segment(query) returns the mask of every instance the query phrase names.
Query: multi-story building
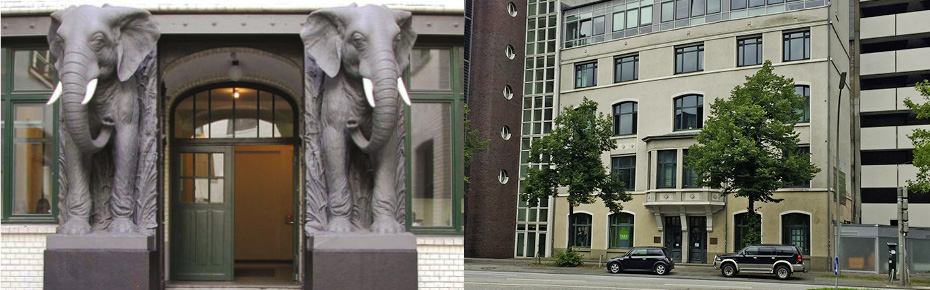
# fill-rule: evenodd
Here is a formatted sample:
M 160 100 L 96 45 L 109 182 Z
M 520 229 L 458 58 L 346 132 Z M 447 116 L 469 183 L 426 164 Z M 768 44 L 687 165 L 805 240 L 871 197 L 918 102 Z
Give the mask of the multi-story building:
M 231 281 L 213 287 L 234 286 L 246 279 L 251 287 L 296 289 L 310 279 L 301 272 L 306 244 L 302 223 L 304 176 L 300 167 L 304 145 L 300 136 L 306 114 L 304 103 L 305 55 L 299 32 L 309 13 L 325 7 L 349 5 L 352 1 L 311 2 L 279 1 L 187 1 L 167 0 L 154 2 L 106 1 L 111 4 L 148 9 L 162 32 L 157 44 L 157 125 L 162 133 L 158 138 L 158 211 L 154 230 L 157 267 L 151 267 L 163 288 L 182 289 L 206 273 Z M 464 288 L 462 197 L 463 57 L 463 7 L 460 1 L 394 1 L 391 8 L 413 12 L 411 25 L 418 35 L 410 56 L 410 68 L 402 74 L 413 104 L 407 111 L 407 180 L 406 228 L 417 236 L 419 289 Z M 57 79 L 47 38 L 52 12 L 76 4 L 102 5 L 105 1 L 10 1 L 2 2 L 2 114 L 2 205 L 0 265 L 0 289 L 43 289 L 43 254 L 47 236 L 58 230 L 58 189 L 59 103 L 46 107 Z M 230 214 L 223 219 L 192 218 L 191 208 L 208 205 Z M 173 164 L 188 162 L 206 170 L 170 170 Z M 235 230 L 216 234 L 224 226 Z M 206 224 L 216 231 L 202 230 Z
M 860 78 L 860 138 L 859 142 L 861 162 L 861 224 L 897 225 L 896 188 L 907 186 L 907 180 L 916 178 L 917 170 L 913 165 L 913 144 L 908 137 L 915 128 L 930 129 L 930 120 L 918 119 L 903 103 L 908 98 L 917 103 L 923 103 L 923 99 L 914 88 L 914 83 L 930 78 L 930 2 L 914 0 L 906 1 L 859 1 L 858 34 L 857 61 Z M 910 194 L 909 226 L 930 227 L 930 195 Z
M 622 175 L 634 200 L 623 203 L 623 212 L 612 214 L 602 204 L 580 205 L 570 217 L 567 202 L 560 196 L 532 209 L 518 204 L 515 257 L 542 255 L 567 248 L 570 235 L 575 235 L 573 247 L 592 259 L 616 255 L 633 246 L 666 246 L 680 262 L 711 263 L 713 255 L 740 249 L 745 232 L 761 230 L 763 243 L 797 244 L 816 268 L 827 269 L 832 252 L 832 222 L 836 210 L 830 188 L 838 175 L 842 220 L 850 220 L 855 187 L 851 178 L 855 173 L 850 119 L 858 113 L 851 109 L 849 86 L 840 89 L 840 74 L 849 70 L 849 1 L 797 1 L 774 0 L 562 1 L 554 3 L 558 10 L 542 10 L 544 17 L 528 16 L 521 157 L 521 179 L 529 166 L 544 166 L 526 163 L 530 142 L 545 135 L 558 108 L 579 104 L 584 97 L 599 102 L 599 112 L 613 117 L 617 149 L 603 154 L 603 162 Z M 811 181 L 778 190 L 774 197 L 786 199 L 780 203 L 756 204 L 762 219 L 761 229 L 750 229 L 746 224 L 746 199 L 721 195 L 718 189 L 696 187 L 695 174 L 683 166 L 684 156 L 708 116 L 714 98 L 728 98 L 731 89 L 756 72 L 764 60 L 772 61 L 776 73 L 794 79 L 797 93 L 810 100 L 794 130 L 800 134 L 800 145 L 810 151 L 812 162 L 822 170 Z M 554 51 L 539 40 L 553 39 L 547 28 L 555 28 L 556 47 Z M 529 7 L 539 10 L 543 5 L 530 0 Z M 552 58 L 557 65 L 548 67 Z

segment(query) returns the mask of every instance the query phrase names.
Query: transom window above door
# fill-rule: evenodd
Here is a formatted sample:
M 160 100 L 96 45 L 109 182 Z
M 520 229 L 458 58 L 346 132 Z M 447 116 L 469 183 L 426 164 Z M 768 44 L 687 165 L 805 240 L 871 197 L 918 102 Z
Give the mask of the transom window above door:
M 291 103 L 281 95 L 264 90 L 241 87 L 224 87 L 204 90 L 184 97 L 177 105 L 174 112 L 174 137 L 180 139 L 242 138 L 285 138 L 294 136 L 294 115 Z

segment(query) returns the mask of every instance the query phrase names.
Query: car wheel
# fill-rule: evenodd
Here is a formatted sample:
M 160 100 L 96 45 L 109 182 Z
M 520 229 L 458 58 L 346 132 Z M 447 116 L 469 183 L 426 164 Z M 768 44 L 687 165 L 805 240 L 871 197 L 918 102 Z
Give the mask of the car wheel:
M 661 264 L 656 264 L 654 268 L 654 272 L 659 275 L 665 275 L 667 272 L 667 266 L 664 264 L 663 264 L 659 263 Z
M 787 279 L 791 276 L 791 272 L 787 266 L 781 265 L 776 267 L 775 272 L 776 276 L 780 279 L 785 280 L 783 279 Z
M 608 271 L 611 273 L 616 274 L 620 272 L 621 271 L 621 267 L 619 263 L 615 262 L 608 264 Z
M 733 277 L 736 273 L 736 269 L 734 265 L 730 263 L 726 263 L 728 264 L 724 264 L 721 270 L 722 274 L 726 277 Z

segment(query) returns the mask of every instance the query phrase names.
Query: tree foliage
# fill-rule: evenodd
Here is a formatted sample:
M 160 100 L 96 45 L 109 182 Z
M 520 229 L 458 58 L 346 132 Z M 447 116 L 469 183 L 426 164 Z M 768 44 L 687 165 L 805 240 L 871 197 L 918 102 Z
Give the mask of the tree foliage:
M 622 208 L 620 201 L 628 201 L 632 198 L 625 191 L 625 185 L 616 174 L 610 174 L 602 162 L 602 154 L 617 147 L 616 143 L 609 138 L 613 135 L 611 118 L 602 113 L 596 114 L 597 104 L 585 98 L 578 107 L 567 106 L 554 120 L 555 126 L 548 136 L 532 141 L 529 163 L 549 163 L 551 166 L 543 166 L 539 169 L 530 166 L 521 195 L 532 206 L 536 206 L 538 200 L 557 195 L 558 187 L 567 187 L 568 195 L 567 200 L 572 207 L 582 204 L 591 204 L 599 197 L 612 212 L 619 212 Z
M 470 165 L 472 159 L 475 152 L 482 150 L 489 145 L 489 139 L 482 140 L 479 131 L 470 128 L 470 119 L 467 117 L 470 111 L 470 110 L 466 104 L 464 107 L 464 114 L 466 117 L 464 123 L 465 136 L 464 152 L 464 164 L 466 167 Z M 464 181 L 469 182 L 467 175 Z
M 930 131 L 923 129 L 914 129 L 913 133 L 908 136 L 914 145 L 914 158 L 913 162 L 914 166 L 918 168 L 918 173 L 915 180 L 907 180 L 909 192 L 922 193 L 926 193 L 930 192 Z M 908 98 L 904 100 L 905 105 L 915 113 L 918 119 L 925 119 L 930 118 L 930 80 L 925 80 L 916 84 L 915 89 L 919 92 L 925 102 L 921 104 L 916 104 Z
M 699 176 L 698 184 L 722 189 L 723 194 L 733 194 L 738 197 L 744 197 L 749 200 L 748 211 L 754 213 L 754 202 L 779 202 L 783 200 L 773 197 L 774 191 L 787 185 L 795 184 L 809 180 L 820 170 L 811 163 L 809 155 L 801 152 L 798 147 L 799 135 L 793 127 L 802 115 L 796 108 L 804 107 L 804 98 L 794 93 L 794 80 L 774 74 L 771 62 L 767 60 L 756 74 L 746 77 L 746 82 L 733 88 L 730 99 L 716 98 L 711 107 L 711 114 L 696 139 L 698 143 L 689 147 L 689 153 L 686 157 L 687 163 Z

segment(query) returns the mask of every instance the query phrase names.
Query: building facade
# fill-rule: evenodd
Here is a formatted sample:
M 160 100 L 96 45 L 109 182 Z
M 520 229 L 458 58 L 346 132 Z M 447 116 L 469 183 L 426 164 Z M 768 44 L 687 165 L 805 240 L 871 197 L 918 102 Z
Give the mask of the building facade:
M 915 128 L 928 129 L 930 121 L 918 119 L 903 103 L 908 98 L 917 103 L 924 103 L 923 99 L 914 88 L 915 83 L 930 78 L 930 4 L 926 1 L 860 1 L 858 24 L 858 54 L 861 90 L 860 120 L 861 134 L 861 173 L 864 177 L 861 182 L 861 224 L 897 225 L 896 188 L 907 186 L 907 180 L 915 178 L 918 171 L 913 165 L 913 144 L 908 137 Z M 910 194 L 910 227 L 930 227 L 930 196 Z
M 162 134 L 157 158 L 160 182 L 156 237 L 162 285 L 168 289 L 184 289 L 196 277 L 186 270 L 196 268 L 201 257 L 190 257 L 191 248 L 234 249 L 227 261 L 235 266 L 232 284 L 248 280 L 273 288 L 298 288 L 305 280 L 300 269 L 304 255 L 303 204 L 300 137 L 304 115 L 304 49 L 298 33 L 310 12 L 326 7 L 288 4 L 163 1 L 158 4 L 109 2 L 150 10 L 162 33 L 157 49 L 158 101 L 158 125 Z M 462 139 L 464 94 L 463 69 L 463 5 L 416 1 L 390 7 L 413 12 L 413 29 L 419 34 L 410 57 L 410 67 L 404 76 L 413 104 L 407 112 L 407 173 L 406 228 L 417 235 L 420 289 L 464 288 L 463 185 Z M 42 289 L 45 238 L 58 230 L 58 149 L 59 105 L 45 106 L 58 79 L 46 37 L 49 31 L 50 13 L 73 4 L 103 4 L 65 1 L 5 1 L 2 6 L 2 179 L 2 237 L 0 289 Z M 204 239 L 191 220 L 188 203 L 228 204 L 235 216 L 227 221 L 235 233 L 224 238 Z M 340 7 L 351 2 L 326 4 Z
M 859 117 L 851 105 L 849 86 L 840 89 L 840 73 L 849 71 L 849 1 L 717 1 L 695 0 L 663 1 L 564 1 L 556 2 L 553 16 L 540 23 L 540 17 L 528 17 L 527 43 L 539 44 L 538 28 L 556 28 L 556 51 L 551 51 L 545 46 L 527 46 L 524 82 L 524 106 L 521 155 L 521 178 L 529 167 L 544 164 L 525 164 L 531 140 L 545 135 L 558 108 L 579 104 L 584 97 L 599 103 L 599 112 L 613 117 L 617 149 L 603 154 L 603 162 L 622 175 L 634 200 L 623 203 L 623 212 L 612 214 L 602 204 L 580 205 L 570 217 L 567 202 L 561 196 L 534 210 L 518 204 L 515 257 L 545 256 L 568 247 L 570 234 L 575 236 L 574 247 L 592 261 L 618 255 L 633 246 L 666 246 L 680 262 L 711 263 L 714 255 L 741 249 L 741 238 L 747 231 L 761 231 L 763 243 L 797 244 L 816 269 L 827 269 L 832 252 L 832 221 L 837 210 L 831 193 L 834 175 L 839 178 L 841 220 L 850 220 L 856 191 L 852 177 L 856 169 L 852 142 L 855 132 L 850 121 Z M 786 200 L 776 204 L 756 204 L 762 219 L 761 229 L 750 229 L 745 225 L 747 200 L 723 195 L 716 189 L 695 187 L 695 174 L 684 168 L 683 158 L 710 112 L 709 106 L 715 98 L 728 98 L 731 88 L 743 83 L 746 76 L 754 74 L 765 60 L 773 61 L 775 73 L 794 79 L 797 93 L 810 100 L 795 129 L 820 171 L 811 181 L 777 191 L 774 197 Z M 533 221 L 546 223 L 545 242 L 528 232 L 531 211 L 536 211 Z M 556 65 L 549 70 L 546 56 L 554 57 Z M 532 94 L 542 93 L 538 108 Z M 535 251 L 527 252 L 531 235 Z M 550 71 L 554 81 L 551 85 L 547 82 Z

